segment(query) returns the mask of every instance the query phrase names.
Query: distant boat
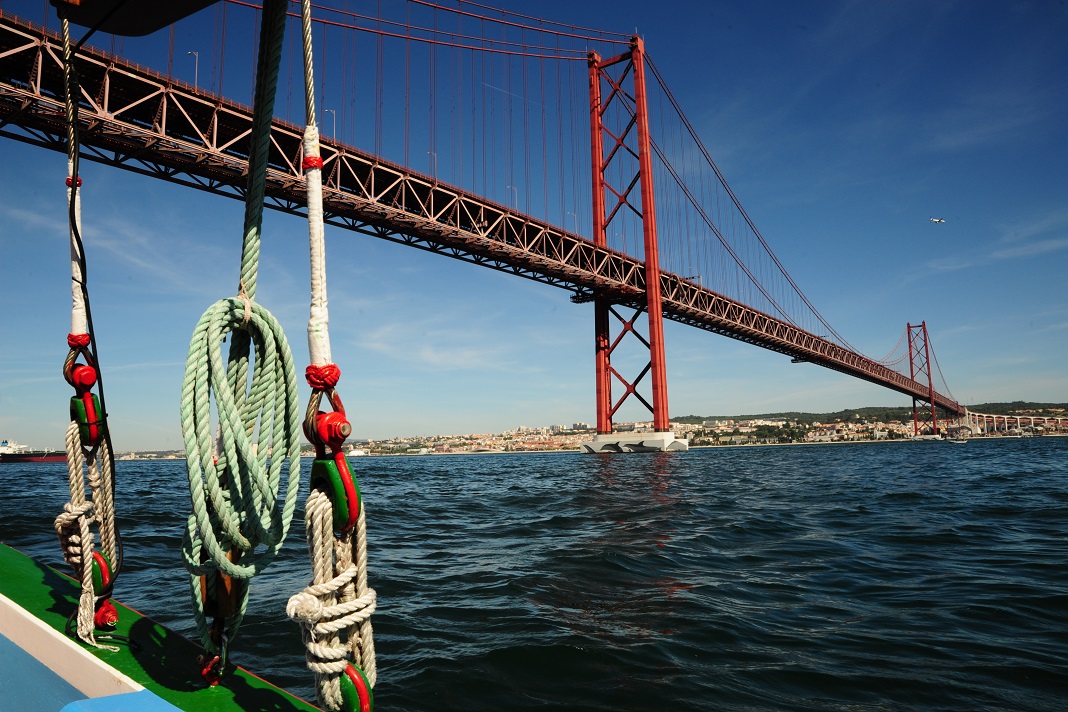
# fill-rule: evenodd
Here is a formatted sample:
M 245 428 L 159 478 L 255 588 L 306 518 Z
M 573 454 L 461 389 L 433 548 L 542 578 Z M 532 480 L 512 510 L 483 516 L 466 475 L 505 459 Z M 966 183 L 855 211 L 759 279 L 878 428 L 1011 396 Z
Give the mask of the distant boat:
M 947 441 L 953 443 L 962 444 L 967 443 L 967 439 L 962 437 L 956 437 L 952 438 L 948 438 Z
M 12 440 L 2 440 L 0 444 L 0 463 L 19 462 L 61 462 L 67 460 L 65 451 L 47 450 L 30 450 L 24 446 Z

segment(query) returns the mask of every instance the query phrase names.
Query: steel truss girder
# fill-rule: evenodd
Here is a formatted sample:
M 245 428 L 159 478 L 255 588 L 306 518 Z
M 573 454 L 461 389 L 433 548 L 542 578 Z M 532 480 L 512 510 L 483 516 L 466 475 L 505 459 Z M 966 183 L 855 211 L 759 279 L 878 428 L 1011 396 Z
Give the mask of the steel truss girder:
M 408 169 L 345 146 L 323 140 L 324 206 L 328 222 L 343 228 L 499 270 L 573 291 L 581 302 L 600 297 L 619 305 L 640 306 L 646 303 L 645 268 L 639 260 Z M 234 199 L 244 199 L 251 109 L 93 48 L 83 46 L 77 61 L 81 81 L 80 134 L 84 158 Z M 925 384 L 920 384 L 868 358 L 667 272 L 660 273 L 664 317 L 854 376 L 917 398 L 930 397 Z M 0 136 L 59 151 L 66 152 L 60 39 L 53 33 L 0 10 Z M 267 194 L 269 208 L 300 215 L 306 210 L 305 183 L 300 169 L 302 127 L 278 119 L 273 123 Z M 936 393 L 936 404 L 954 414 L 965 411 L 954 400 Z

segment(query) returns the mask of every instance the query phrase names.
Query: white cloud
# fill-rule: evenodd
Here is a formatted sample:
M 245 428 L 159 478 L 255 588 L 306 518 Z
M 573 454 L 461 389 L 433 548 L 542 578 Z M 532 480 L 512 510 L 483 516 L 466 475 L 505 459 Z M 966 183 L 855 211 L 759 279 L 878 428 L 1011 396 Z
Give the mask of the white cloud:
M 994 107 L 986 105 L 978 105 L 943 113 L 936 117 L 928 133 L 927 148 L 940 152 L 955 152 L 970 150 L 1017 135 L 1028 127 L 1042 120 L 1043 115 L 1036 111 L 1027 111 L 1018 106 L 1008 106 Z
M 1014 248 L 1008 249 L 998 250 L 991 253 L 991 257 L 996 260 L 1022 258 L 1053 252 L 1068 248 L 1068 238 L 1054 239 L 1042 240 L 1025 244 Z
M 930 260 L 925 264 L 928 274 L 944 273 L 985 266 L 998 261 L 1024 259 L 1068 249 L 1068 237 L 1053 236 L 1049 234 L 1068 232 L 1068 210 L 1055 210 L 1018 223 L 1005 225 L 1000 228 L 1002 236 L 998 241 L 985 247 L 977 246 L 964 255 L 955 254 Z
M 1059 209 L 1029 217 L 1016 223 L 999 226 L 1003 234 L 1002 241 L 1008 243 L 1016 242 L 1032 237 L 1046 235 L 1053 232 L 1068 232 L 1068 209 Z
M 39 234 L 67 235 L 68 224 L 64 214 L 62 213 L 20 208 L 12 205 L 6 205 L 0 204 L 0 214 L 4 222 L 21 224 L 24 228 L 29 229 L 40 230 Z
M 953 255 L 952 256 L 939 258 L 932 260 L 927 263 L 928 270 L 932 272 L 945 272 L 956 271 L 970 268 L 977 265 L 978 261 Z
M 357 337 L 357 342 L 364 348 L 382 354 L 399 363 L 413 364 L 426 369 L 440 371 L 490 371 L 501 372 L 513 370 L 515 366 L 512 362 L 510 351 L 489 334 L 469 327 L 461 329 L 442 329 L 437 320 L 414 321 L 405 319 L 402 323 L 386 324 Z

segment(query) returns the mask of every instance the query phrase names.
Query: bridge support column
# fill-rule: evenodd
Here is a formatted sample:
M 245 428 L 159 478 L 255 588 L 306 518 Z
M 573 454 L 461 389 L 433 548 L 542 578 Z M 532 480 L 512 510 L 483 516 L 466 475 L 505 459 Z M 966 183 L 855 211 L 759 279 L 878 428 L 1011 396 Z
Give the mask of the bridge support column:
M 930 423 L 931 435 L 939 435 L 937 419 L 935 394 L 930 364 L 930 350 L 928 344 L 928 337 L 925 321 L 918 325 L 907 324 L 911 380 L 917 381 L 917 376 L 925 377 L 928 388 L 928 399 L 913 398 L 914 437 L 920 436 L 925 427 L 921 427 L 921 423 L 925 426 Z M 930 409 L 930 415 L 928 421 L 926 410 L 928 404 Z M 921 411 L 920 404 L 924 406 Z
M 629 52 L 604 60 L 595 52 L 589 55 L 589 70 L 593 196 L 593 240 L 598 246 L 607 247 L 607 228 L 629 210 L 640 215 L 643 235 L 645 304 L 627 303 L 636 312 L 629 320 L 620 315 L 610 297 L 598 294 L 594 300 L 595 311 L 597 436 L 593 442 L 582 444 L 587 452 L 617 452 L 647 450 L 684 450 L 688 448 L 687 440 L 676 440 L 671 430 L 668 406 L 662 305 L 651 148 L 646 95 L 643 40 L 634 36 Z M 611 366 L 611 355 L 622 339 L 629 334 L 640 340 L 649 351 L 649 363 L 631 383 Z M 622 436 L 614 433 L 613 417 L 623 403 L 633 396 L 652 413 L 652 434 L 644 433 Z M 609 108 L 629 119 L 619 127 L 606 127 L 604 117 Z M 625 388 L 624 394 L 614 403 L 611 392 L 613 380 L 618 380 Z M 647 338 L 634 328 L 643 310 L 647 317 Z M 647 374 L 649 378 L 650 399 L 643 397 L 636 388 Z M 613 340 L 611 330 L 613 315 L 622 326 L 619 335 Z M 640 203 L 636 206 L 631 199 L 631 187 L 639 186 Z M 633 80 L 633 96 L 628 95 L 624 86 L 628 74 Z M 623 181 L 613 186 L 609 182 L 609 176 L 624 175 Z M 606 194 L 616 199 L 611 210 L 606 210 Z M 602 82 L 609 88 L 608 99 L 602 102 Z M 613 77 L 609 70 L 618 65 L 621 70 Z M 606 156 L 606 135 L 611 143 Z

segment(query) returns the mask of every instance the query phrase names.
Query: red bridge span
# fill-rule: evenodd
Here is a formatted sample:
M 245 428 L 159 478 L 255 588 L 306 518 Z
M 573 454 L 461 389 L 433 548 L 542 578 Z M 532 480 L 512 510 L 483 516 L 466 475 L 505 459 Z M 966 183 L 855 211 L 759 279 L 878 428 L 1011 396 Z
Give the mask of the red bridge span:
M 436 178 L 436 169 L 426 174 L 324 137 L 322 149 L 326 221 L 339 227 L 499 270 L 571 291 L 573 301 L 596 304 L 597 431 L 602 437 L 612 433 L 612 416 L 627 398 L 637 398 L 652 412 L 655 431 L 669 432 L 662 320 L 667 319 L 738 340 L 883 386 L 913 398 L 919 432 L 922 412 L 937 429 L 936 408 L 956 418 L 966 411 L 955 399 L 936 390 L 926 325 L 909 325 L 907 373 L 856 352 L 846 344 L 813 333 L 785 314 L 772 314 L 705 286 L 699 275 L 673 273 L 659 265 L 652 162 L 658 157 L 667 161 L 650 137 L 646 105 L 646 55 L 641 39 L 633 38 L 618 55 L 606 58 L 591 52 L 586 61 L 591 95 L 590 128 L 593 240 Z M 84 46 L 76 57 L 80 86 L 79 132 L 84 158 L 227 197 L 244 199 L 252 109 L 107 52 Z M 61 42 L 55 33 L 0 10 L 0 136 L 58 151 L 67 151 Z M 305 211 L 305 185 L 301 167 L 303 127 L 278 119 L 273 122 L 267 193 L 268 207 L 298 215 Z M 649 350 L 649 364 L 635 377 L 627 379 L 611 365 L 612 350 L 626 335 L 636 335 Z M 642 234 L 643 258 L 609 246 L 608 232 L 621 213 L 637 214 Z M 620 128 L 609 125 L 609 112 L 625 114 Z M 649 320 L 644 337 L 637 328 L 642 314 Z M 633 169 L 616 169 L 621 156 L 630 160 Z M 620 384 L 624 395 L 613 399 L 612 385 Z

